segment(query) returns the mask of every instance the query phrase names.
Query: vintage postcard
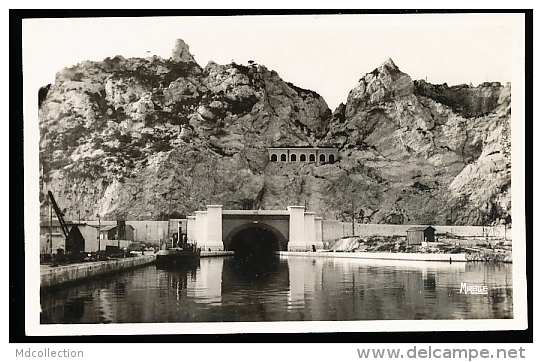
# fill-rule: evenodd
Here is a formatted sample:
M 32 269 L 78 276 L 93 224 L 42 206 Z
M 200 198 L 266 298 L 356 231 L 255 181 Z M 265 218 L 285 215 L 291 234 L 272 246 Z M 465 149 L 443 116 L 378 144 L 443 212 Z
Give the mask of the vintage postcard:
M 101 18 L 52 18 L 23 20 L 26 261 L 26 332 L 31 335 L 182 334 L 324 332 L 526 330 L 527 306 L 524 162 L 525 116 L 525 14 L 463 14 L 396 14 Z

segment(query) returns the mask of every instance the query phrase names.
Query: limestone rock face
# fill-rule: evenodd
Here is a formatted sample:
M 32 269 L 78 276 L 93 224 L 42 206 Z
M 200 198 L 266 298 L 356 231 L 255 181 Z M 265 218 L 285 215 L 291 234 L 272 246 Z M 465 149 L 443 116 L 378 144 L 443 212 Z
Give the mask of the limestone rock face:
M 320 95 L 282 80 L 276 72 L 256 63 L 222 65 L 210 62 L 203 68 L 197 64 L 183 40 L 175 44 L 171 59 L 110 57 L 101 62 L 86 61 L 60 72 L 44 97 L 39 110 L 40 131 L 41 201 L 50 189 L 68 218 L 94 219 L 98 213 L 103 219 L 123 218 L 137 220 L 166 218 L 169 212 L 182 216 L 204 208 L 208 204 L 222 204 L 225 209 L 284 209 L 289 205 L 302 205 L 328 219 L 351 220 L 353 205 L 355 218 L 363 222 L 434 224 L 490 224 L 505 221 L 511 213 L 510 190 L 510 86 L 490 83 L 474 87 L 435 85 L 413 80 L 389 60 L 362 77 L 343 103 L 332 113 Z M 328 164 L 268 162 L 267 147 L 316 146 L 337 147 L 339 160 Z
M 189 51 L 189 46 L 181 39 L 177 39 L 173 50 L 171 56 L 172 61 L 177 62 L 192 62 L 196 63 L 196 62 L 192 55 Z
M 511 212 L 509 189 L 510 183 L 510 162 L 509 151 L 510 119 L 510 87 L 497 84 L 483 84 L 478 87 L 448 87 L 444 85 L 433 86 L 422 81 L 413 82 L 389 60 L 372 72 L 365 75 L 350 93 L 346 105 L 340 105 L 333 114 L 329 132 L 322 143 L 337 146 L 341 151 L 341 166 L 352 180 L 344 185 L 349 191 L 337 200 L 345 206 L 354 198 L 357 212 L 372 222 L 435 224 L 453 223 L 460 224 L 487 224 L 503 222 Z
M 360 109 L 372 105 L 377 105 L 393 98 L 400 97 L 412 94 L 414 87 L 414 83 L 408 75 L 400 71 L 391 58 L 390 58 L 371 73 L 367 73 L 364 77 L 362 77 L 355 88 L 348 95 L 346 111 L 345 115 L 349 118 L 354 116 Z
M 268 147 L 280 145 L 316 145 L 318 135 L 325 131 L 331 112 L 323 99 L 316 93 L 284 82 L 277 73 L 259 65 L 219 64 L 210 62 L 204 69 L 194 62 L 185 43 L 178 40 L 170 61 L 157 57 L 142 59 L 108 58 L 102 62 L 85 62 L 59 73 L 39 111 L 41 136 L 40 151 L 43 189 L 42 201 L 50 188 L 69 218 L 78 213 L 83 218 L 94 218 L 97 213 L 103 218 L 160 219 L 168 213 L 171 198 L 171 211 L 185 215 L 213 203 L 223 204 L 227 208 L 267 207 L 262 202 Z

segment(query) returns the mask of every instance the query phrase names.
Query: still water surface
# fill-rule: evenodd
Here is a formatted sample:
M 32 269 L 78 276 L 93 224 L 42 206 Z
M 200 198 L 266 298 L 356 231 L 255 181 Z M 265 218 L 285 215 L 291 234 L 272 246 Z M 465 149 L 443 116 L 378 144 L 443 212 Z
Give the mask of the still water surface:
M 512 291 L 512 264 L 390 261 L 330 258 L 282 256 L 252 264 L 243 264 L 232 258 L 202 258 L 198 264 L 183 270 L 162 270 L 151 265 L 112 276 L 86 282 L 41 294 L 41 324 L 100 323 L 194 322 L 307 321 L 388 320 L 411 319 L 492 319 L 513 318 Z M 461 282 L 488 287 L 488 295 L 459 294 Z

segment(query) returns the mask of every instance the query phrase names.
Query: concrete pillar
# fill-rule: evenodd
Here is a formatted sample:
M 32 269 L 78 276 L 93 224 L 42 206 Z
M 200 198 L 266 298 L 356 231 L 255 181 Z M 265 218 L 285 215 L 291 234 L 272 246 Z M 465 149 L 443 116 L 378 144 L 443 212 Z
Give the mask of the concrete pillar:
M 304 217 L 304 223 L 305 242 L 306 246 L 310 249 L 307 250 L 312 250 L 312 245 L 316 245 L 316 233 L 314 219 L 315 213 L 313 212 L 305 212 Z
M 323 218 L 321 217 L 314 217 L 315 233 L 316 238 L 315 243 L 316 241 L 316 249 L 323 249 L 324 245 L 323 244 Z
M 305 239 L 305 206 L 287 206 L 290 213 L 289 228 L 289 234 L 288 251 L 303 251 L 308 250 Z
M 198 245 L 199 246 L 206 245 L 205 244 L 207 240 L 207 211 L 196 211 L 195 214 L 196 219 L 195 236 L 195 240 Z
M 201 245 L 202 250 L 223 251 L 224 249 L 222 234 L 222 205 L 207 205 L 207 236 L 205 245 Z
M 195 231 L 196 227 L 196 216 L 188 216 L 187 219 L 187 231 L 186 229 L 187 237 L 187 241 L 190 242 L 194 242 L 196 239 Z

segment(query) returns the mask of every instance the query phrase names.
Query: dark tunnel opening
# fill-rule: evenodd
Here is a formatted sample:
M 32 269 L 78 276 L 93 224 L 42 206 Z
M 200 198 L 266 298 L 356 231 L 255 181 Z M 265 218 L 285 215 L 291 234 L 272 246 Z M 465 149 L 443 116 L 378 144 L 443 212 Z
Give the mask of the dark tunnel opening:
M 250 227 L 240 231 L 234 235 L 227 249 L 235 252 L 235 258 L 242 261 L 250 261 L 266 259 L 273 259 L 277 257 L 277 251 L 283 250 L 285 246 L 282 246 L 277 236 L 271 231 L 262 227 Z
M 264 276 L 275 271 L 280 261 L 278 251 L 286 249 L 286 242 L 270 230 L 263 227 L 249 227 L 236 233 L 228 244 L 227 249 L 235 252 L 233 261 L 236 271 L 246 276 Z

